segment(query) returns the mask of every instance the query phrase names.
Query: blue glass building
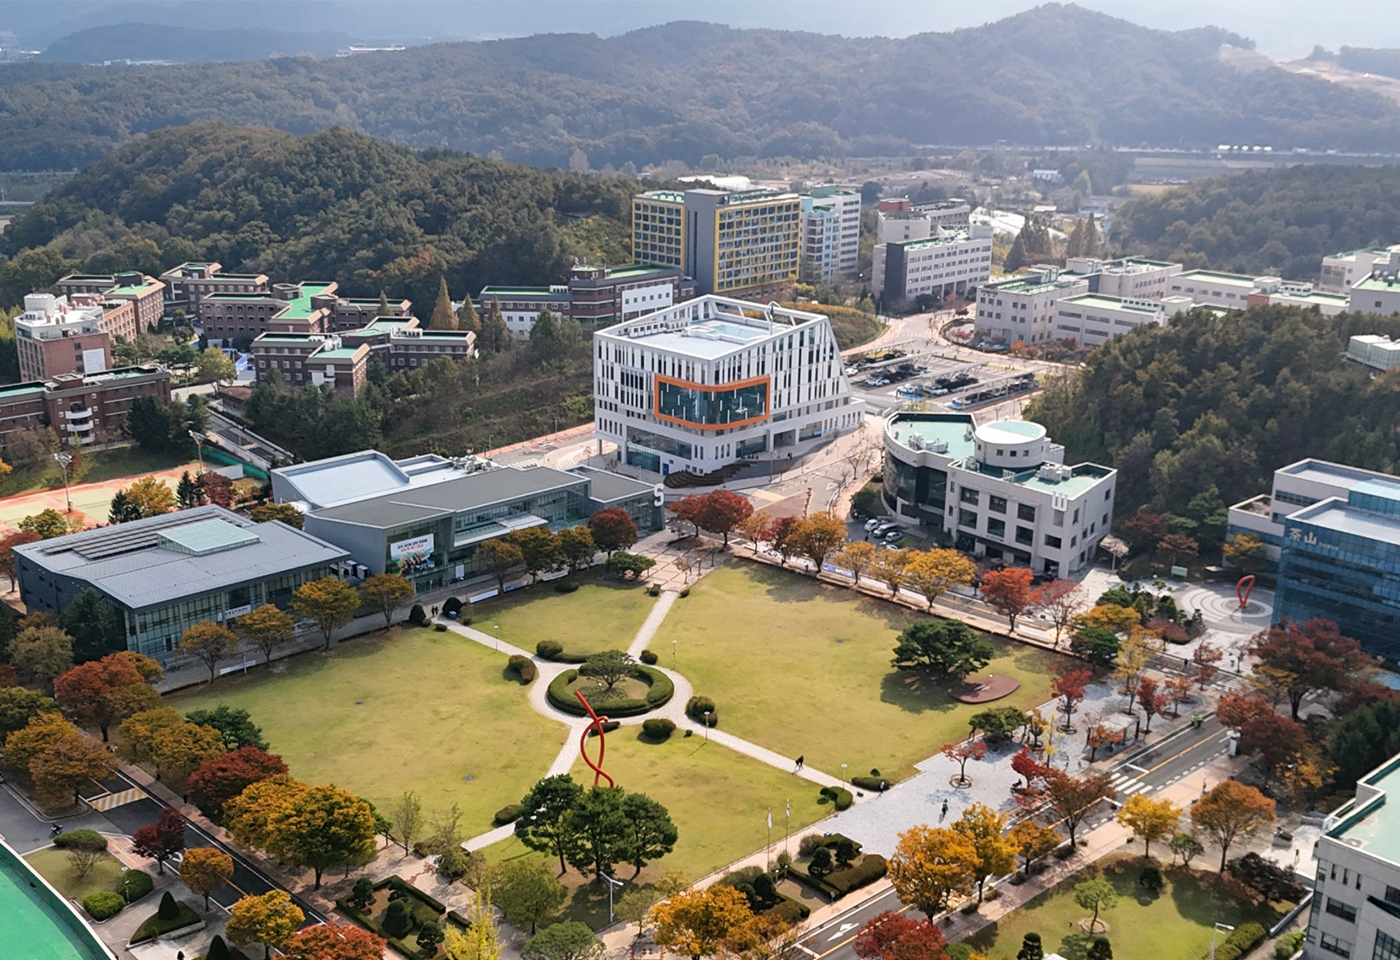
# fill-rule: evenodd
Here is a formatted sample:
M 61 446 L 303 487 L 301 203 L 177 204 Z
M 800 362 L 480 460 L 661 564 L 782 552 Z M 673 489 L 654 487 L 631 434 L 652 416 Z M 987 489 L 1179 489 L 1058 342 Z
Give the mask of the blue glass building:
M 1318 617 L 1336 622 L 1341 632 L 1356 639 L 1368 652 L 1394 658 L 1400 657 L 1400 480 L 1369 480 L 1352 488 L 1345 499 L 1336 496 L 1303 508 L 1285 517 L 1274 615 L 1276 620 L 1304 621 Z

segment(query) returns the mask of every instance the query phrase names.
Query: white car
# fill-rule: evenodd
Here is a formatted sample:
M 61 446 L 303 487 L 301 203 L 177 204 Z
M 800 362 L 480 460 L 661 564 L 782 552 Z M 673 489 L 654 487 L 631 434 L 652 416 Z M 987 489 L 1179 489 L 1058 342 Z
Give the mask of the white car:
M 871 532 L 874 538 L 879 539 L 883 538 L 891 531 L 897 529 L 897 524 L 892 521 L 886 520 L 875 527 Z
M 872 532 L 883 523 L 887 522 L 886 518 L 875 517 L 866 521 L 864 528 L 867 532 Z

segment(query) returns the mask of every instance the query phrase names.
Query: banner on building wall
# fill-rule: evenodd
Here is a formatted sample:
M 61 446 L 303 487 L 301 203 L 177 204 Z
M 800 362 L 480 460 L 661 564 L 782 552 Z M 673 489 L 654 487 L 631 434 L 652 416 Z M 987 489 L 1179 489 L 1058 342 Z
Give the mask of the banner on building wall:
M 83 372 L 87 374 L 101 373 L 107 371 L 105 351 L 100 349 L 90 349 L 82 351 L 83 365 Z
M 387 567 L 387 572 L 408 575 L 434 566 L 433 552 L 435 548 L 435 539 L 433 533 L 389 544 L 390 561 Z

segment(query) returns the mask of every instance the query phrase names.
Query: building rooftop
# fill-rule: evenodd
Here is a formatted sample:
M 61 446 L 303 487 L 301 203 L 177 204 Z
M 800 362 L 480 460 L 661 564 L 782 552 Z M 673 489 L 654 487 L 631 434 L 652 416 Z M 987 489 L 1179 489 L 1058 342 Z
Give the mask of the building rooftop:
M 303 282 L 300 286 L 298 296 L 287 302 L 287 306 L 276 315 L 276 319 L 289 320 L 301 320 L 310 319 L 314 310 L 311 302 L 313 298 L 334 290 L 337 284 L 332 283 L 319 283 Z
M 1363 482 L 1375 480 L 1395 480 L 1393 476 L 1385 473 L 1313 458 L 1308 458 L 1278 469 L 1275 474 L 1292 477 L 1302 480 L 1333 485 L 1348 490 Z
M 1400 863 L 1400 802 L 1392 804 L 1386 801 L 1400 791 L 1400 755 L 1391 759 L 1358 781 L 1356 798 L 1352 808 L 1341 821 L 1327 832 L 1327 836 L 1391 863 Z
M 649 347 L 701 359 L 714 359 L 769 339 L 785 335 L 808 323 L 830 323 L 825 315 L 713 295 L 705 295 L 598 331 L 594 336 L 643 343 Z
M 458 476 L 441 482 L 416 486 L 375 497 L 340 504 L 315 511 L 317 519 L 338 521 L 378 528 L 386 528 L 474 509 L 584 482 L 584 477 L 544 466 L 534 466 L 529 468 L 501 467 Z
M 324 349 L 317 352 L 313 359 L 317 360 L 328 359 L 332 360 L 339 359 L 352 359 L 362 352 L 366 348 L 360 347 L 338 347 L 336 348 Z
M 1255 277 L 1203 270 L 1193 270 L 1180 273 L 1175 279 L 1180 280 L 1195 279 L 1217 283 L 1247 287 L 1252 289 L 1255 285 Z
M 1067 272 L 1060 272 L 1055 280 L 1047 280 L 1044 274 L 1033 272 L 1023 276 L 1014 277 L 1003 280 L 984 283 L 981 289 L 1027 296 L 1063 288 L 1075 282 L 1084 280 L 1086 276 Z
M 907 251 L 914 251 L 969 242 L 972 239 L 984 240 L 990 243 L 991 236 L 972 238 L 970 228 L 963 228 L 950 231 L 950 235 L 942 237 L 932 237 L 918 240 L 898 241 L 893 242 Z
M 1028 421 L 1002 420 L 980 426 L 974 431 L 976 436 L 985 443 L 1000 443 L 1013 444 L 1042 439 L 1046 436 L 1046 429 L 1040 424 Z
M 138 285 L 130 285 L 118 286 L 106 292 L 105 295 L 121 297 L 126 296 L 136 296 L 148 292 L 157 287 L 163 287 L 163 284 L 153 280 L 151 282 Z
M 974 417 L 966 414 L 918 413 L 900 413 L 891 418 L 887 423 L 886 429 L 896 441 L 911 449 L 921 449 L 911 445 L 910 438 L 917 437 L 916 443 L 927 449 L 942 453 L 938 447 L 943 446 L 947 456 L 955 460 L 969 460 L 974 456 L 975 448 L 973 433 L 975 426 Z
M 1285 528 L 1293 524 L 1303 524 L 1344 535 L 1388 543 L 1400 542 L 1400 517 L 1366 510 L 1351 504 L 1339 497 L 1332 497 L 1291 513 L 1285 520 Z M 1395 485 L 1396 491 L 1400 493 L 1400 485 Z
M 568 471 L 590 480 L 590 494 L 592 499 L 603 502 L 609 502 L 656 490 L 655 485 L 618 474 L 585 466 L 579 466 Z
M 1382 275 L 1374 274 L 1356 282 L 1351 289 L 1366 291 L 1394 291 L 1400 288 L 1400 276 L 1394 275 Z
M 346 551 L 276 520 L 258 524 L 217 506 L 205 506 L 23 545 L 15 549 L 29 560 L 54 573 L 85 580 L 133 610 L 160 606 L 204 593 L 220 591 L 242 583 L 276 577 L 312 566 L 329 565 L 348 557 Z
M 680 203 L 684 202 L 684 193 L 679 191 L 661 190 L 643 192 L 640 197 L 644 199 Z
M 520 297 L 538 297 L 552 299 L 568 299 L 567 289 L 555 290 L 547 286 L 488 286 L 483 288 L 478 296 L 482 299 L 493 296 Z

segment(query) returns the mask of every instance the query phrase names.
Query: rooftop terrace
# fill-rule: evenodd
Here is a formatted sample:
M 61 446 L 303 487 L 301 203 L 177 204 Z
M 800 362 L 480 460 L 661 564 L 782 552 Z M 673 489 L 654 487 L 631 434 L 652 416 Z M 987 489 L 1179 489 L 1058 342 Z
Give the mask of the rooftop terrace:
M 1358 781 L 1355 805 L 1345 818 L 1329 831 L 1326 835 L 1391 863 L 1400 863 L 1400 802 L 1393 804 L 1387 802 L 1388 798 L 1400 791 L 1400 757 L 1395 757 Z

